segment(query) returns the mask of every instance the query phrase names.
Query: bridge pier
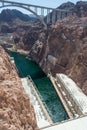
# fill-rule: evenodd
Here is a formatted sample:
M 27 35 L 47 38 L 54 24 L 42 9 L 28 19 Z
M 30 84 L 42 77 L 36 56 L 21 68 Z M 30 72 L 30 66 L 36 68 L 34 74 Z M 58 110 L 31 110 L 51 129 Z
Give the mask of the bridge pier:
M 81 17 L 84 17 L 84 11 L 82 6 L 80 7 Z
M 57 20 L 60 20 L 61 18 L 61 12 L 59 11 L 57 11 Z
M 52 15 L 52 24 L 56 23 L 55 22 L 56 14 L 55 10 L 53 10 Z
M 30 9 L 30 6 L 28 6 L 28 9 Z
M 61 12 L 60 18 L 63 19 L 63 12 Z
M 4 8 L 4 0 L 2 0 L 2 5 Z
M 37 15 L 38 11 L 37 7 L 34 7 L 34 9 Z
M 72 16 L 73 15 L 71 11 L 69 12 L 67 12 L 67 17 L 70 16 Z
M 65 17 L 67 17 L 68 16 L 66 11 L 65 13 Z
M 65 12 L 62 12 L 62 19 L 65 18 Z
M 44 16 L 44 8 L 41 8 L 41 16 Z
M 49 24 L 51 20 L 51 16 L 50 11 L 51 10 L 47 9 L 47 22 L 46 20 L 47 24 Z

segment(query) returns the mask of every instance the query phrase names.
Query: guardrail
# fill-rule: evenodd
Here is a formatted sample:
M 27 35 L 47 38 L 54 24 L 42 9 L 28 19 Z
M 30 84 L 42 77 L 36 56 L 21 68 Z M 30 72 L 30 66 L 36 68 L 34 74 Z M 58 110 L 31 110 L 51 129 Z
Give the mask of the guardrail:
M 32 86 L 31 86 L 34 91 L 39 102 L 45 115 L 46 115 L 46 120 L 47 118 L 50 123 L 51 124 L 53 124 L 53 122 L 50 116 L 49 115 L 49 111 L 45 102 L 43 102 L 43 100 L 35 84 L 29 74 L 27 77 L 28 84 L 29 83 L 30 84 L 31 82 Z
M 78 113 L 78 116 L 84 115 L 83 114 L 79 105 L 75 98 L 73 97 L 71 91 L 66 89 L 65 85 L 66 87 L 66 85 L 63 81 L 62 79 L 61 81 L 61 78 L 57 76 L 57 83 L 58 81 L 61 86 L 62 91 L 61 89 L 62 92 L 64 87 L 65 92 L 67 95 L 68 100 L 71 101 L 71 102 L 73 106 L 73 110 L 74 109 L 76 113 L 74 113 L 73 112 L 72 109 L 71 112 L 73 113 L 74 116 L 75 118 L 75 115 L 74 114 L 75 114 L 77 115 Z M 68 104 L 68 103 L 67 102 L 67 104 Z
M 69 107 L 68 107 L 66 102 L 62 94 L 58 88 L 58 86 L 54 80 L 53 76 L 50 74 L 49 73 L 49 77 L 58 95 L 58 96 L 60 99 L 65 109 L 65 110 L 67 113 L 70 119 L 74 118 L 73 117 L 73 115 L 70 110 Z

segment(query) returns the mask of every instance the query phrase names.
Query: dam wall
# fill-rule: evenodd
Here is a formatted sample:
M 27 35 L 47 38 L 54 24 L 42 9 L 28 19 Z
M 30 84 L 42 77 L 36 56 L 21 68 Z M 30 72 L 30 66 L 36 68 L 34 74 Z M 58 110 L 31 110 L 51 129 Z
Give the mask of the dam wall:
M 57 74 L 56 77 L 56 84 L 58 89 L 62 95 L 67 104 L 67 105 L 70 109 L 70 110 L 74 117 L 77 117 L 82 115 L 86 115 L 87 113 L 87 97 L 82 91 L 75 83 L 72 79 L 68 78 L 69 77 L 63 74 Z

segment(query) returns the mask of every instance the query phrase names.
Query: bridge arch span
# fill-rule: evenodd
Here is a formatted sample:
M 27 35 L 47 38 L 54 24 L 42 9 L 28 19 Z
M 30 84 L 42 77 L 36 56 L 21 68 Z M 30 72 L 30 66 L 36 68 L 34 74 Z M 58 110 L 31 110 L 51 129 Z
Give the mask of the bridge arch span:
M 8 5 L 0 6 L 0 8 L 9 7 L 13 7 L 11 6 L 22 8 L 34 14 L 41 22 L 44 26 L 46 29 L 47 27 L 47 26 L 43 19 L 32 10 L 26 7 L 19 5 L 9 5 L 11 4 Z
M 73 15 L 72 12 L 73 11 L 68 10 L 64 10 L 58 9 L 47 7 L 35 5 L 28 4 L 16 2 L 5 0 L 0 0 L 0 2 L 2 5 L 1 4 L 0 8 L 13 6 L 22 8 L 32 13 L 40 20 L 43 25 L 44 25 L 45 29 L 47 29 L 47 25 L 51 23 L 52 24 L 53 24 L 58 20 L 65 18 L 65 17 Z M 40 9 L 41 10 L 41 14 L 39 16 L 37 9 Z M 45 16 L 46 13 L 46 15 L 45 19 L 41 17 L 44 16 Z M 29 7 L 32 7 L 36 10 L 34 10 Z

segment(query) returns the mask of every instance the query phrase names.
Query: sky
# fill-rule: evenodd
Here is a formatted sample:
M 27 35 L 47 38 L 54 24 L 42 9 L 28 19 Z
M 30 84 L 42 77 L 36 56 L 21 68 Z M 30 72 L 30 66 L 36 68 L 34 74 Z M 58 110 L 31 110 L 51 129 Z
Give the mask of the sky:
M 76 3 L 78 0 L 8 0 L 8 1 L 15 1 L 15 2 L 27 3 L 27 4 L 32 4 L 32 5 L 40 5 L 40 6 L 52 7 L 52 8 L 55 8 L 61 5 L 63 3 L 67 2 L 67 1 L 71 1 L 71 2 Z M 20 7 L 19 10 L 23 12 L 28 14 L 30 12 L 26 11 L 27 10 L 21 9 Z M 12 9 L 13 7 L 9 7 L 9 9 Z M 87 0 L 84 0 L 84 1 L 87 1 Z M 15 9 L 18 9 L 18 8 L 15 8 Z M 0 9 L 0 12 L 1 12 L 1 9 Z M 80 1 L 80 0 L 79 0 Z M 3 8 L 4 9 L 4 8 Z
M 76 3 L 78 0 L 8 0 L 8 1 L 16 1 L 16 2 L 29 3 L 29 4 L 33 4 L 33 5 L 41 5 L 41 6 L 54 7 L 55 8 L 55 7 L 58 7 L 61 4 L 68 1 L 71 1 L 71 2 Z M 87 0 L 84 0 L 84 1 L 87 1 Z M 79 1 L 80 1 L 80 0 Z

